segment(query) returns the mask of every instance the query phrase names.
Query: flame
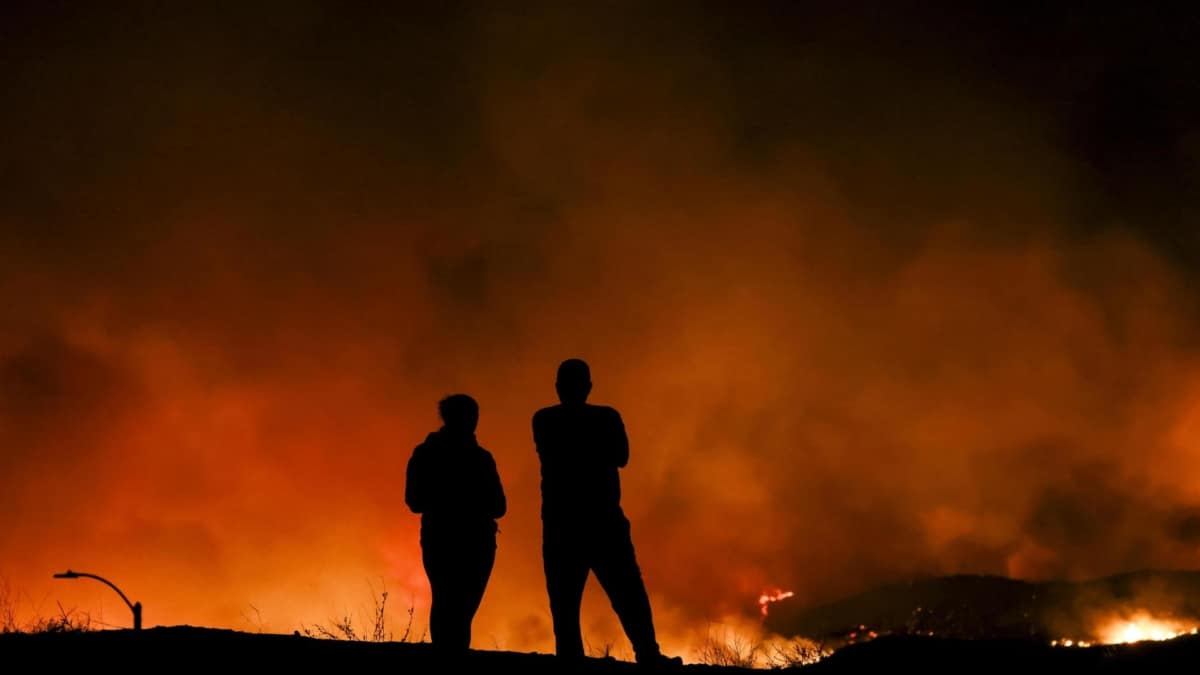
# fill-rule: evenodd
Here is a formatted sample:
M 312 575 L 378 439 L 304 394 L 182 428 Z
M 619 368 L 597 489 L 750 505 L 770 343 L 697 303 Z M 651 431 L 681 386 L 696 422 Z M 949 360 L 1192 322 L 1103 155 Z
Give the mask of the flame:
M 759 596 L 758 602 L 760 605 L 761 615 L 764 617 L 768 616 L 768 604 L 776 602 L 794 596 L 794 592 L 777 589 L 773 592 L 765 592 Z
M 1197 633 L 1197 626 L 1173 619 L 1164 619 L 1156 618 L 1145 612 L 1139 612 L 1131 617 L 1114 619 L 1104 624 L 1099 631 L 1100 642 L 1104 644 L 1119 644 L 1173 639 L 1184 635 Z
M 1051 646 L 1072 647 L 1089 647 L 1095 644 L 1108 645 L 1137 643 L 1135 642 L 1169 640 L 1187 635 L 1197 635 L 1200 631 L 1200 626 L 1179 619 L 1155 617 L 1146 611 L 1139 611 L 1134 613 L 1111 617 L 1100 623 L 1094 632 L 1095 640 L 1088 640 L 1063 638 L 1051 641 Z

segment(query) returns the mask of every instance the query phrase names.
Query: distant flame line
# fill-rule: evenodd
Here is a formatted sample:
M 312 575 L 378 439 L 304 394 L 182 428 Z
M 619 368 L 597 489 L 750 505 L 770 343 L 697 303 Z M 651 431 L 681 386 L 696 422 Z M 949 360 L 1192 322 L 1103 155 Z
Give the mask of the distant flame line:
M 1136 643 L 1136 642 L 1169 640 L 1187 635 L 1196 635 L 1200 630 L 1198 626 L 1174 618 L 1157 618 L 1146 612 L 1142 611 L 1129 616 L 1109 619 L 1099 626 L 1095 632 L 1096 640 L 1084 640 L 1062 639 L 1052 641 L 1051 646 L 1076 647 L 1088 647 L 1096 644 L 1107 645 Z

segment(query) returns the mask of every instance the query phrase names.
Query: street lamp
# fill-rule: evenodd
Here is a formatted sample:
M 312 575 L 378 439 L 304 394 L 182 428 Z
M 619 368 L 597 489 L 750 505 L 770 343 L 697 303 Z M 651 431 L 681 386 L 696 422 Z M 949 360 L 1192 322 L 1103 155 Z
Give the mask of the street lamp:
M 131 603 L 124 593 L 113 583 L 102 577 L 93 574 L 76 572 L 69 569 L 66 572 L 53 574 L 54 578 L 70 579 L 85 578 L 91 578 L 106 584 L 116 592 L 131 610 L 133 614 L 133 630 L 141 630 L 142 626 L 142 607 L 141 602 Z

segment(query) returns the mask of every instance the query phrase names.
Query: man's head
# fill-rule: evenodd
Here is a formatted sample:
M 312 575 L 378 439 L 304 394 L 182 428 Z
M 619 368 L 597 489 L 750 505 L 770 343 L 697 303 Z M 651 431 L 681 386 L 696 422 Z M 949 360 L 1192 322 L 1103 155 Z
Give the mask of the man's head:
M 478 422 L 479 412 L 478 404 L 471 396 L 464 394 L 454 394 L 441 400 L 438 405 L 439 414 L 442 419 L 447 430 L 460 433 L 474 433 Z
M 556 389 L 561 402 L 565 404 L 580 404 L 585 402 L 591 390 L 590 370 L 588 364 L 580 359 L 568 359 L 560 364 L 557 374 Z

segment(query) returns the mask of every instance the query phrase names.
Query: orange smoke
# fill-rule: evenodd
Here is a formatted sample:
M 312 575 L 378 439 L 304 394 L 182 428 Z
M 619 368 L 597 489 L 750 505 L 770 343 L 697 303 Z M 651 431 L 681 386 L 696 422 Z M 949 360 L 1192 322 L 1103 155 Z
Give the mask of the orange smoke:
M 1073 155 L 1046 97 L 1018 94 L 951 48 L 911 53 L 912 33 L 886 38 L 803 21 L 804 40 L 740 8 L 735 21 L 693 2 L 667 9 L 474 10 L 383 21 L 337 3 L 138 17 L 136 35 L 116 12 L 36 8 L 1 24 L 5 90 L 18 92 L 0 111 L 6 142 L 0 176 L 0 568 L 24 617 L 74 606 L 106 624 L 128 625 L 124 605 L 99 584 L 50 579 L 66 567 L 105 575 L 145 606 L 145 625 L 189 624 L 284 632 L 332 618 L 370 616 L 372 591 L 387 590 L 399 624 L 412 604 L 419 636 L 429 607 L 415 518 L 403 505 L 404 466 L 413 447 L 437 425 L 435 401 L 460 390 L 481 402 L 478 440 L 494 454 L 509 502 L 491 583 L 474 626 L 476 647 L 551 650 L 553 643 L 540 559 L 539 482 L 529 416 L 554 400 L 554 368 L 567 357 L 591 362 L 595 401 L 620 409 L 632 443 L 622 494 L 665 649 L 686 654 L 714 616 L 759 617 L 750 599 L 776 582 L 810 605 L 918 575 L 971 572 L 1046 578 L 1096 576 L 1129 568 L 1200 567 L 1200 354 L 1191 274 L 1110 201 L 1092 163 Z M 593 647 L 623 640 L 613 612 L 593 582 L 585 598 L 584 631 Z

